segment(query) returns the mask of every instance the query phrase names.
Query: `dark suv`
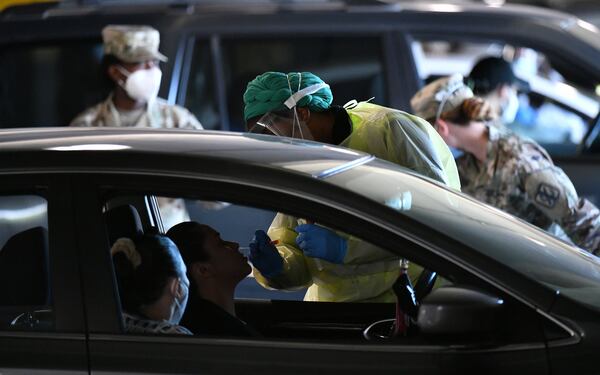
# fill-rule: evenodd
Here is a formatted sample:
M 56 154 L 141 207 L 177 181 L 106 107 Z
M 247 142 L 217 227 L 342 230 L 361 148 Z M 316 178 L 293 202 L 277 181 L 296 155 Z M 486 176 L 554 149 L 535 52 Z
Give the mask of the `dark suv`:
M 478 57 L 493 55 L 515 58 L 527 51 L 535 57 L 534 71 L 529 71 L 530 90 L 521 97 L 539 107 L 545 106 L 551 109 L 542 120 L 514 128 L 542 143 L 571 178 L 580 193 L 600 204 L 600 167 L 596 154 L 600 148 L 598 140 L 600 100 L 596 93 L 600 78 L 600 35 L 594 26 L 566 14 L 525 6 L 495 7 L 471 4 L 445 4 L 357 0 L 340 1 L 240 1 L 138 2 L 134 5 L 117 2 L 49 3 L 7 8 L 0 15 L 0 127 L 66 126 L 77 113 L 106 96 L 107 88 L 99 68 L 102 52 L 100 31 L 107 24 L 150 24 L 161 31 L 161 51 L 171 58 L 164 66 L 161 93 L 169 102 L 184 105 L 196 115 L 207 129 L 243 131 L 242 94 L 248 81 L 263 71 L 312 71 L 323 77 L 333 87 L 335 104 L 343 104 L 352 99 L 365 100 L 373 97 L 376 103 L 409 110 L 409 99 L 423 83 L 438 76 L 456 72 L 467 74 Z

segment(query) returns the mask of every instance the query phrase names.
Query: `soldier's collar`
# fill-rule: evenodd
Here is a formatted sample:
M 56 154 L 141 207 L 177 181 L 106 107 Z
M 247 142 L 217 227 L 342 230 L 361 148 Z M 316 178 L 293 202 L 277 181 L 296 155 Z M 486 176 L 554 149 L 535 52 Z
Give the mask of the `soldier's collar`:
M 496 141 L 499 139 L 500 135 L 499 129 L 491 123 L 486 123 L 486 128 L 488 136 L 487 154 L 487 158 L 488 162 L 494 160 L 495 160 L 497 152 L 498 143 Z

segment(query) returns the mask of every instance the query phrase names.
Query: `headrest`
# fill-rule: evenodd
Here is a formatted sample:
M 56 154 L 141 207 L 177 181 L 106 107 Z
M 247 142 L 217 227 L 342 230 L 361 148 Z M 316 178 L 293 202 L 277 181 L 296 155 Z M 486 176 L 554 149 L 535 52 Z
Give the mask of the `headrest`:
M 110 209 L 104 213 L 110 244 L 111 246 L 118 239 L 123 237 L 132 238 L 136 235 L 144 233 L 140 217 L 135 207 L 131 205 L 123 205 L 116 207 Z
M 38 306 L 47 305 L 49 301 L 48 262 L 48 238 L 47 229 L 38 226 L 15 234 L 8 240 L 0 252 L 0 304 L 6 306 Z

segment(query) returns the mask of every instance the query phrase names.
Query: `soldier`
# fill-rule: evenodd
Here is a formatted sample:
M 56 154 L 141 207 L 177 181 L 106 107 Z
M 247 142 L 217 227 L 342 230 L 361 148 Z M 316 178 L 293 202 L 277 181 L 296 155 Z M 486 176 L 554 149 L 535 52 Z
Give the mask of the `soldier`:
M 449 146 L 462 150 L 466 153 L 457 159 L 462 191 L 476 198 L 547 230 L 554 224 L 560 226 L 566 235 L 577 245 L 595 254 L 600 251 L 600 212 L 591 202 L 578 196 L 570 180 L 560 168 L 556 167 L 544 149 L 532 140 L 522 138 L 506 129 L 488 125 L 494 116 L 490 105 L 482 99 L 475 97 L 471 89 L 464 84 L 462 75 L 457 74 L 450 77 L 438 79 L 422 89 L 412 98 L 411 103 L 415 114 L 430 121 Z
M 159 31 L 147 26 L 109 25 L 102 30 L 102 34 L 104 46 L 103 71 L 114 87 L 111 93 L 106 100 L 84 111 L 71 122 L 70 126 L 119 127 L 183 128 L 202 129 L 201 125 L 194 115 L 184 108 L 176 105 L 170 105 L 164 100 L 157 97 L 162 74 L 158 65 L 160 61 L 167 61 L 166 57 L 158 51 L 159 41 Z

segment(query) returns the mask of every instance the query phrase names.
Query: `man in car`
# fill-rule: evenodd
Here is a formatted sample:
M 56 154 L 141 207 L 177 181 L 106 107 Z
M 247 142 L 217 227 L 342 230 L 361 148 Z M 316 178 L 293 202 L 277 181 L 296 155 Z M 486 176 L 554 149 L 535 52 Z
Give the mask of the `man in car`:
M 249 131 L 316 140 L 320 142 L 338 145 L 365 152 L 413 170 L 458 190 L 460 186 L 455 162 L 447 146 L 431 125 L 422 119 L 401 111 L 366 102 L 354 102 L 342 107 L 332 105 L 333 95 L 328 84 L 310 72 L 294 73 L 266 72 L 248 83 L 244 98 L 244 116 Z M 250 259 L 254 267 L 254 275 L 259 283 L 268 288 L 291 290 L 308 287 L 305 301 L 350 301 L 392 302 L 397 298 L 391 288 L 400 273 L 400 260 L 398 256 L 358 239 L 303 219 L 280 214 L 274 218 L 267 234 L 258 230 L 251 245 Z
M 102 31 L 104 53 L 102 68 L 113 88 L 111 93 L 106 100 L 80 113 L 69 126 L 179 128 L 202 129 L 201 125 L 194 115 L 184 108 L 176 105 L 169 104 L 164 100 L 157 97 L 162 75 L 159 65 L 160 61 L 164 62 L 168 59 L 158 51 L 159 41 L 159 32 L 148 26 L 118 25 L 108 25 Z
M 192 221 L 188 221 L 177 224 L 168 231 L 167 235 L 177 246 L 187 267 L 188 276 L 191 282 L 190 296 L 187 308 L 180 323 L 197 335 L 209 335 L 251 337 L 260 337 L 259 333 L 236 316 L 234 298 L 235 287 L 252 271 L 245 258 L 239 251 L 239 244 L 221 239 L 220 234 L 211 227 Z

